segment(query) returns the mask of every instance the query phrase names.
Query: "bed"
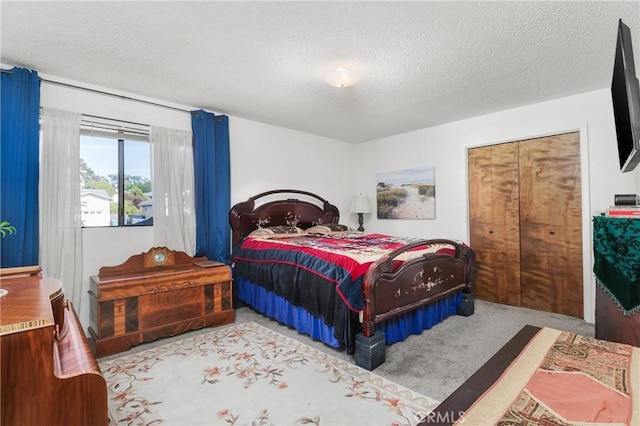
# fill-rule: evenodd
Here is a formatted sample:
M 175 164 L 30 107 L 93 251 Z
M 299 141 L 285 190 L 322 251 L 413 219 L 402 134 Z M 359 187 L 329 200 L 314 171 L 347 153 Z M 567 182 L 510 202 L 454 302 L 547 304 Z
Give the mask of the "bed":
M 424 418 L 422 424 L 435 425 L 462 424 L 466 425 L 513 424 L 542 425 L 593 424 L 640 425 L 640 348 L 624 344 L 595 339 L 564 331 L 530 326 L 525 326 L 470 378 Z
M 475 255 L 472 249 L 463 243 L 447 239 L 414 239 L 352 231 L 339 224 L 340 215 L 337 207 L 315 194 L 298 190 L 275 190 L 261 193 L 233 206 L 229 214 L 233 248 L 231 259 L 234 281 L 234 297 L 241 302 L 272 318 L 333 347 L 346 349 L 348 353 L 354 353 L 356 365 L 372 370 L 384 362 L 385 346 L 405 339 L 411 334 L 418 334 L 453 314 L 468 316 L 473 314 L 473 270 Z

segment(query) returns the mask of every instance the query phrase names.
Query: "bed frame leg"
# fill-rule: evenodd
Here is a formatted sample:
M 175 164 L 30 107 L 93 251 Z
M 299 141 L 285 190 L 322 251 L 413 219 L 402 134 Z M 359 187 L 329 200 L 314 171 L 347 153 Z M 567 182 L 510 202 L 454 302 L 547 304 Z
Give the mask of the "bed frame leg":
M 362 333 L 358 333 L 356 337 L 355 360 L 356 365 L 371 371 L 373 370 L 385 362 L 386 353 L 385 352 L 386 346 L 384 333 L 380 331 L 376 331 L 374 335 L 370 337 L 365 337 Z
M 462 293 L 462 300 L 460 305 L 457 309 L 457 314 L 463 316 L 470 316 L 474 314 L 474 301 L 475 297 L 473 291 L 468 293 Z

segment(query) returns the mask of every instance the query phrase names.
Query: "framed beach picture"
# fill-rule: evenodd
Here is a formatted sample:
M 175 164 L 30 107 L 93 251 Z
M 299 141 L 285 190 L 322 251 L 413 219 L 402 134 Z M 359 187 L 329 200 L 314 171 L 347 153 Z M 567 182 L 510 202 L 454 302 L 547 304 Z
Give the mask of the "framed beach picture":
M 376 177 L 377 181 L 376 189 L 377 219 L 435 219 L 435 166 L 425 166 L 427 167 L 377 173 Z

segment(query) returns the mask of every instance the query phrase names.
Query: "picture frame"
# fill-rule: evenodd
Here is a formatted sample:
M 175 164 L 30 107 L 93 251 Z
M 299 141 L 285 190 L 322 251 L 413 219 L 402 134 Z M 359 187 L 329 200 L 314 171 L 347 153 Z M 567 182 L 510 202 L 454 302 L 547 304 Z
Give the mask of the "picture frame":
M 376 210 L 378 219 L 435 219 L 435 166 L 427 166 L 423 167 L 384 172 L 376 173 Z

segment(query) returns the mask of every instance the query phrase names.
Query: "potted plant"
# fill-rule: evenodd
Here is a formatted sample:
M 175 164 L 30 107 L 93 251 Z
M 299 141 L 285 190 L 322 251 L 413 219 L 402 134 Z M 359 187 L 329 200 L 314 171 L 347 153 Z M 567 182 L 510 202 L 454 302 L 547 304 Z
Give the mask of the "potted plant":
M 8 222 L 7 221 L 3 221 L 1 222 L 0 223 L 0 234 L 3 239 L 6 235 L 11 235 L 17 232 L 15 227 Z

